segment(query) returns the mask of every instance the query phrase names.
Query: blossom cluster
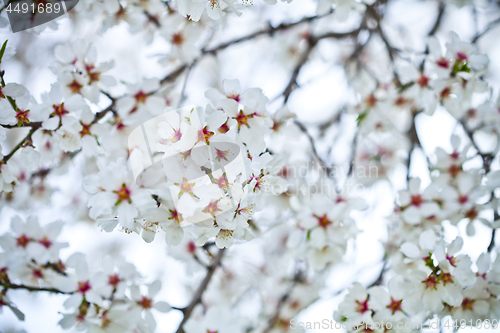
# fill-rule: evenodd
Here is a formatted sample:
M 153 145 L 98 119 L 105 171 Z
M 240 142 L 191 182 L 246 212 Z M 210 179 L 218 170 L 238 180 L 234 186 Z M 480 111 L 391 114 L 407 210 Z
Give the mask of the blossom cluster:
M 177 332 L 196 333 L 290 332 L 290 322 L 321 297 L 339 274 L 347 276 L 367 238 L 365 219 L 377 223 L 378 206 L 391 206 L 382 223 L 387 227 L 379 279 L 367 286 L 353 278 L 335 285 L 343 300 L 332 317 L 338 322 L 357 323 L 347 331 L 369 331 L 379 322 L 393 322 L 392 330 L 402 330 L 395 324 L 449 317 L 474 321 L 500 317 L 500 261 L 495 243 L 496 229 L 500 227 L 499 204 L 500 99 L 490 79 L 490 60 L 474 42 L 464 41 L 453 31 L 446 40 L 435 37 L 446 8 L 476 6 L 472 1 L 439 1 L 439 15 L 422 52 L 394 46 L 381 23 L 388 8 L 387 1 L 314 0 L 315 16 L 268 26 L 228 42 L 219 43 L 232 19 L 243 21 L 249 1 L 217 0 L 82 0 L 69 17 L 74 27 L 92 22 L 100 36 L 122 25 L 148 45 L 163 45 L 157 63 L 169 73 L 126 82 L 113 72 L 122 59 L 113 59 L 82 37 L 54 47 L 55 61 L 48 67 L 56 78 L 39 96 L 17 82 L 9 82 L 11 70 L 5 64 L 23 57 L 6 41 L 0 49 L 0 213 L 12 217 L 8 231 L 0 237 L 0 309 L 8 308 L 22 321 L 25 313 L 15 305 L 15 290 L 55 293 L 65 298 L 59 326 L 89 332 L 154 332 L 160 314 L 176 310 L 184 315 Z M 193 298 L 181 309 L 158 298 L 163 279 L 153 280 L 120 256 L 104 256 L 100 266 L 81 253 L 64 253 L 72 247 L 59 240 L 62 229 L 81 222 L 111 238 L 121 234 L 151 250 L 157 234 L 165 239 L 167 254 L 154 252 L 154 259 L 175 258 L 187 277 L 181 281 Z M 324 122 L 300 118 L 315 105 L 308 99 L 302 115 L 297 107 L 309 83 L 299 72 L 316 71 L 315 64 L 331 60 L 327 41 L 335 39 L 342 48 L 340 59 L 352 94 L 344 106 Z M 265 50 L 267 58 L 273 51 L 280 68 L 292 74 L 283 92 L 274 98 L 263 86 L 246 89 L 253 81 L 235 74 L 233 78 L 214 75 L 226 61 L 218 53 L 245 41 L 264 46 L 269 38 L 275 45 Z M 417 122 L 444 114 L 456 125 L 448 145 L 428 151 L 422 138 L 430 136 Z M 492 235 L 477 258 L 467 252 L 466 242 L 486 231 Z M 70 218 L 46 224 L 38 209 L 48 209 L 56 216 L 61 210 Z M 199 93 L 187 93 L 199 67 L 204 69 L 212 81 L 197 75 Z M 348 32 L 331 32 L 358 20 L 360 26 Z M 57 21 L 33 29 L 36 34 L 58 26 Z M 376 194 L 386 184 L 393 196 Z M 193 94 L 206 102 L 190 105 Z M 419 156 L 424 167 L 414 173 Z
M 94 267 L 90 270 L 85 256 L 80 253 L 74 253 L 65 260 L 61 260 L 59 251 L 69 245 L 56 241 L 64 224 L 61 220 L 41 226 L 36 217 L 30 215 L 25 222 L 19 215 L 11 219 L 11 232 L 0 236 L 0 244 L 2 248 L 0 267 L 0 282 L 4 289 L 0 295 L 0 305 L 9 307 L 19 319 L 24 320 L 24 314 L 9 299 L 9 288 L 14 289 L 21 287 L 30 290 L 30 288 L 43 290 L 69 295 L 64 303 L 65 311 L 59 325 L 66 330 L 77 325 L 78 329 L 93 332 L 108 330 L 115 332 L 125 332 L 133 328 L 137 328 L 144 332 L 154 331 L 156 324 L 152 310 L 167 312 L 171 309 L 169 304 L 155 298 L 161 287 L 161 282 L 158 280 L 146 285 L 143 278 L 133 265 L 121 258 L 103 257 L 102 268 Z

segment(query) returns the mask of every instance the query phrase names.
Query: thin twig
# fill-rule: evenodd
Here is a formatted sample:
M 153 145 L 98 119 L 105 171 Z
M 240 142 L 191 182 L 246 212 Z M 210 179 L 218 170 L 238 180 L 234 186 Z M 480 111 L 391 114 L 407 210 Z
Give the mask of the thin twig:
M 500 24 L 500 18 L 497 18 L 497 19 L 489 23 L 487 27 L 480 33 L 477 35 L 472 39 L 472 43 L 475 43 L 482 37 L 490 31 L 496 27 Z
M 184 315 L 183 319 L 179 325 L 176 333 L 184 333 L 183 327 L 186 322 L 190 317 L 196 305 L 200 303 L 202 299 L 202 296 L 206 289 L 217 267 L 221 264 L 221 260 L 224 254 L 226 249 L 220 249 L 210 266 L 208 267 L 206 275 L 202 282 L 196 291 L 190 303 L 186 308 L 182 309 Z
M 75 292 L 66 292 L 53 288 L 32 287 L 30 286 L 15 284 L 13 284 L 9 282 L 2 282 L 1 284 L 0 282 L 0 286 L 6 289 L 23 289 L 32 292 L 49 292 L 59 294 L 65 294 L 70 295 L 68 294 L 72 294 Z

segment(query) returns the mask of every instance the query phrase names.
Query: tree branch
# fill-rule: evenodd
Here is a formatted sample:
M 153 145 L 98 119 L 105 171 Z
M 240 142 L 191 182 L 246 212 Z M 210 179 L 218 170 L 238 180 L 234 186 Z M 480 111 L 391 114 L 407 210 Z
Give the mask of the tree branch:
M 212 263 L 208 268 L 206 275 L 202 282 L 196 291 L 189 305 L 185 308 L 181 310 L 183 312 L 184 316 L 182 320 L 177 329 L 176 333 L 184 333 L 183 327 L 186 322 L 190 317 L 196 305 L 200 303 L 202 299 L 202 296 L 212 278 L 214 273 L 216 269 L 220 264 L 223 256 L 226 250 L 227 249 L 220 249 Z
M 6 289 L 23 289 L 32 292 L 40 292 L 44 291 L 45 292 L 49 292 L 59 294 L 64 294 L 69 295 L 75 293 L 73 292 L 66 292 L 53 288 L 49 288 L 33 287 L 24 285 L 14 284 L 13 284 L 9 282 L 2 282 L 1 284 L 0 282 L 0 286 Z

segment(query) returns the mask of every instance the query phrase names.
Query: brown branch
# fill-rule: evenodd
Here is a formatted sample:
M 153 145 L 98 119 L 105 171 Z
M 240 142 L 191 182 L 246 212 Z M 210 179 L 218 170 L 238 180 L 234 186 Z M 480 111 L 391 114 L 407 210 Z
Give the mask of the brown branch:
M 351 147 L 352 147 L 351 152 L 351 157 L 347 174 L 347 177 L 351 176 L 354 171 L 354 167 L 356 151 L 357 147 L 358 136 L 359 136 L 358 130 L 357 129 L 353 139 Z
M 210 266 L 209 266 L 205 277 L 200 285 L 196 291 L 189 305 L 183 309 L 181 309 L 184 315 L 182 320 L 177 329 L 176 333 L 184 333 L 183 326 L 190 317 L 196 305 L 200 303 L 202 299 L 202 296 L 212 278 L 215 271 L 220 264 L 223 256 L 226 250 L 227 249 L 220 249 Z
M 213 48 L 209 49 L 204 49 L 201 51 L 205 54 L 216 54 L 217 52 L 235 44 L 250 40 L 260 36 L 265 35 L 273 36 L 274 33 L 278 31 L 285 30 L 300 24 L 313 21 L 324 17 L 329 15 L 334 11 L 331 11 L 323 15 L 319 15 L 315 16 L 305 17 L 295 22 L 289 23 L 282 23 L 276 27 L 274 27 L 269 23 L 267 28 L 254 32 L 250 34 L 221 44 Z
M 326 165 L 326 164 L 320 157 L 315 146 L 314 140 L 303 123 L 296 119 L 294 122 L 299 128 L 306 136 L 308 139 L 311 146 L 312 153 L 314 157 L 325 171 L 326 171 L 327 175 L 329 175 L 331 171 L 331 168 Z
M 416 129 L 415 120 L 417 113 L 415 113 L 412 118 L 411 123 L 410 129 L 408 130 L 407 135 L 409 137 L 410 141 L 410 148 L 406 165 L 407 169 L 407 175 L 406 173 L 407 182 L 410 178 L 410 174 L 411 156 L 415 149 L 416 148 L 421 146 L 420 140 L 419 140 L 417 131 Z
M 490 244 L 489 244 L 487 249 L 488 253 L 491 253 L 495 246 L 495 242 L 496 230 L 494 227 L 492 230 Z M 498 219 L 498 215 L 495 211 L 495 213 L 497 216 Z M 495 218 L 494 220 L 496 220 Z
M 300 269 L 296 269 L 293 280 L 291 284 L 287 290 L 280 298 L 276 306 L 276 309 L 272 317 L 269 319 L 268 324 L 262 333 L 266 333 L 270 332 L 276 323 L 278 322 L 281 311 L 286 302 L 289 298 L 292 291 L 296 285 L 304 281 L 305 277 L 304 272 Z
M 69 295 L 75 293 L 73 292 L 66 292 L 53 288 L 32 287 L 30 286 L 15 284 L 13 284 L 9 282 L 2 282 L 1 284 L 0 282 L 0 286 L 6 289 L 23 289 L 32 292 L 49 292 L 59 294 L 65 294 Z
M 9 154 L 3 157 L 2 162 L 3 163 L 7 163 L 10 158 L 21 148 L 28 142 L 30 141 L 33 134 L 41 125 L 41 123 L 36 123 L 38 124 L 33 124 L 29 132 L 24 139 L 21 140 L 13 149 Z
M 302 54 L 298 62 L 294 68 L 289 82 L 282 95 L 284 96 L 284 105 L 288 100 L 291 93 L 297 86 L 297 78 L 302 68 L 308 59 L 310 54 L 314 48 L 317 42 L 311 37 L 308 41 L 308 45 L 306 50 Z
M 434 24 L 432 28 L 427 35 L 429 37 L 435 35 L 435 34 L 438 30 L 442 22 L 442 20 L 444 16 L 445 6 L 444 4 L 440 2 L 439 5 L 439 11 L 436 19 Z M 429 46 L 427 42 L 426 47 L 426 48 L 424 52 L 424 57 L 420 65 L 420 71 L 424 71 L 425 58 L 425 54 L 426 56 L 429 52 Z
M 473 38 L 472 43 L 475 43 L 482 37 L 490 31 L 496 27 L 500 24 L 500 18 L 497 18 L 497 19 L 489 23 L 487 27 L 480 33 L 478 34 Z
M 439 1 L 439 5 L 438 14 L 434 24 L 431 30 L 429 31 L 428 36 L 433 36 L 438 30 L 440 26 L 441 25 L 445 10 L 445 6 L 444 3 L 440 2 Z M 427 52 L 428 54 L 428 49 Z

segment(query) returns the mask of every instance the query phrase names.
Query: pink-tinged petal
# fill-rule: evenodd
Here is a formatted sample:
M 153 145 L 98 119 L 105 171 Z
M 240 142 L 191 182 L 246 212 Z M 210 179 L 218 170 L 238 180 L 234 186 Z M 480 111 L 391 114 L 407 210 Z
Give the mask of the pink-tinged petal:
M 23 86 L 19 84 L 15 83 L 8 83 L 2 89 L 2 91 L 5 95 L 10 96 L 14 98 L 20 97 L 26 94 L 27 93 L 27 89 Z
M 166 104 L 164 99 L 156 96 L 150 96 L 147 100 L 146 105 L 147 109 L 150 114 L 154 116 L 162 114 L 165 110 Z
M 160 88 L 160 83 L 159 79 L 155 78 L 150 78 L 152 79 L 144 79 L 142 85 L 144 92 L 149 93 L 156 91 Z
M 480 273 L 485 273 L 489 271 L 491 264 L 491 258 L 489 253 L 484 253 L 479 256 L 479 257 L 476 264 L 477 264 L 479 274 Z
M 474 236 L 475 235 L 475 231 L 474 222 L 469 222 L 466 227 L 466 234 L 470 237 Z
M 53 117 L 43 121 L 42 126 L 45 129 L 49 130 L 53 130 L 57 129 L 60 119 L 59 117 Z
M 141 295 L 139 287 L 137 285 L 133 285 L 130 287 L 130 291 L 132 300 L 137 302 L 138 301 L 141 299 Z
M 214 88 L 209 88 L 205 93 L 205 97 L 209 99 L 214 106 L 217 106 L 218 102 L 224 99 L 227 96 L 225 96 L 218 90 Z
M 153 307 L 160 312 L 165 313 L 170 311 L 171 310 L 171 306 L 166 302 L 162 301 L 158 302 L 156 302 Z
M 404 282 L 404 277 L 399 275 L 395 275 L 389 282 L 388 286 L 390 294 L 394 299 L 401 300 L 404 298 L 408 290 L 408 284 Z
M 154 298 L 159 291 L 160 291 L 161 287 L 161 281 L 157 280 L 155 281 L 149 285 L 148 292 L 149 299 L 150 298 Z
M 78 307 L 81 303 L 83 299 L 83 296 L 79 293 L 75 293 L 66 300 L 63 304 L 64 307 L 69 308 L 74 308 Z
M 67 330 L 76 325 L 77 323 L 77 319 L 75 315 L 71 314 L 64 314 L 63 317 L 58 323 L 63 329 Z
M 454 256 L 462 249 L 463 245 L 463 240 L 461 237 L 457 237 L 448 247 L 448 251 L 447 251 L 450 256 Z
M 402 244 L 400 250 L 405 256 L 409 258 L 416 259 L 421 257 L 421 253 L 420 250 L 417 245 L 416 245 L 413 243 L 407 242 Z
M 409 189 L 410 193 L 415 194 L 419 193 L 421 182 L 420 178 L 412 178 L 409 182 Z
M 429 217 L 438 214 L 440 210 L 439 206 L 436 203 L 432 202 L 430 203 L 426 203 L 422 204 L 420 211 L 421 211 L 421 215 L 425 217 Z
M 145 311 L 145 313 L 144 318 L 147 324 L 147 326 L 152 330 L 150 331 L 154 331 L 156 327 L 156 322 L 152 313 L 150 312 L 152 311 Z
M 225 79 L 223 82 L 223 89 L 227 96 L 229 96 L 229 97 L 233 95 L 235 96 L 239 96 L 241 91 L 241 87 L 239 81 L 236 79 Z
M 136 207 L 134 205 L 130 204 L 127 202 L 122 202 L 118 207 L 117 211 L 118 213 L 118 220 L 121 226 L 128 229 L 133 229 L 134 219 L 138 215 L 138 211 Z
M 435 234 L 433 230 L 427 230 L 423 232 L 422 232 L 419 237 L 419 244 L 421 249 L 424 250 L 424 249 L 429 250 L 434 250 L 437 240 L 436 234 Z
M 404 210 L 402 214 L 402 219 L 403 217 L 404 221 L 410 224 L 418 224 L 420 223 L 422 218 L 421 217 L 420 212 L 416 207 L 412 206 L 410 206 Z
M 370 304 L 375 311 L 381 311 L 385 310 L 387 306 L 390 302 L 390 295 L 383 287 L 377 286 L 369 289 L 368 292 L 370 296 Z
M 118 224 L 118 219 L 116 218 L 113 218 L 109 219 L 97 219 L 97 224 L 102 230 L 106 232 L 110 232 L 114 230 Z
M 102 304 L 102 299 L 100 295 L 94 291 L 93 290 L 89 290 L 91 291 L 86 292 L 85 296 L 87 301 L 88 301 L 95 304 L 100 305 Z
M 132 97 L 125 97 L 120 99 L 119 99 L 116 104 L 118 113 L 121 117 L 126 117 L 133 108 L 134 108 L 135 104 L 135 99 Z
M 165 238 L 167 245 L 171 246 L 175 246 L 179 245 L 182 241 L 184 237 L 184 232 L 183 228 L 176 226 L 172 226 L 164 229 L 162 228 L 165 232 Z
M 313 230 L 310 234 L 310 240 L 311 246 L 315 247 L 316 248 L 321 249 L 325 246 L 326 240 L 326 234 L 323 228 L 318 227 Z
M 474 312 L 481 316 L 483 316 L 487 314 L 489 310 L 489 305 L 486 301 L 482 300 L 478 300 L 474 303 L 473 310 Z
M 146 243 L 151 243 L 154 239 L 156 234 L 154 231 L 147 229 L 143 229 L 141 232 L 141 236 Z
M 44 231 L 45 235 L 49 237 L 51 239 L 55 239 L 60 233 L 64 224 L 64 222 L 62 221 L 57 221 L 48 224 L 44 227 Z

